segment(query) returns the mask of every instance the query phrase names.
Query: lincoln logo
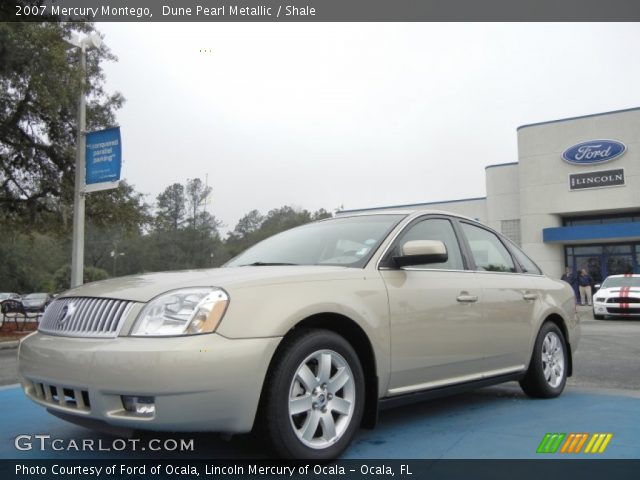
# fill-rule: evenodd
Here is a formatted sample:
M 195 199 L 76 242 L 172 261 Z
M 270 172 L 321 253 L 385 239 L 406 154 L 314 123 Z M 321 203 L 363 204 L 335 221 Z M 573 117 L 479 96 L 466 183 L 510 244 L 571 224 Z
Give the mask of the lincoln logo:
M 566 162 L 574 164 L 595 164 L 610 161 L 620 156 L 626 151 L 626 147 L 623 143 L 613 140 L 592 140 L 574 145 L 563 152 L 562 157 Z

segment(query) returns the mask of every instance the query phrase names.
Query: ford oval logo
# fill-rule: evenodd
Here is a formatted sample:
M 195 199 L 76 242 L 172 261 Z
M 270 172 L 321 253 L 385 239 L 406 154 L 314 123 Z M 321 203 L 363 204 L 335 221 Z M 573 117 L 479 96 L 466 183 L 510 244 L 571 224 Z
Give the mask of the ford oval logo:
M 626 150 L 626 145 L 618 141 L 602 139 L 588 141 L 577 144 L 567 149 L 563 152 L 562 157 L 568 163 L 581 165 L 584 164 L 597 164 L 606 162 L 614 159 L 622 155 Z

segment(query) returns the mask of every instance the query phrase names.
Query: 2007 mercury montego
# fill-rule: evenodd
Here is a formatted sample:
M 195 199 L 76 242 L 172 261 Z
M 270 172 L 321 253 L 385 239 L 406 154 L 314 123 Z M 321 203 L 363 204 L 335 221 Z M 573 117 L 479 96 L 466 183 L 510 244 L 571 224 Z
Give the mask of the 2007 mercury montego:
M 147 274 L 91 283 L 62 294 L 48 307 L 38 331 L 20 342 L 19 372 L 26 395 L 52 413 L 73 422 L 94 426 L 102 423 L 125 428 L 177 431 L 247 432 L 259 426 L 278 457 L 325 459 L 340 455 L 360 426 L 373 427 L 380 407 L 516 379 L 529 396 L 554 397 L 563 392 L 580 332 L 571 286 L 549 278 L 514 244 L 485 226 L 466 218 L 434 211 L 381 211 L 374 213 L 340 216 L 298 227 L 264 240 L 218 269 Z

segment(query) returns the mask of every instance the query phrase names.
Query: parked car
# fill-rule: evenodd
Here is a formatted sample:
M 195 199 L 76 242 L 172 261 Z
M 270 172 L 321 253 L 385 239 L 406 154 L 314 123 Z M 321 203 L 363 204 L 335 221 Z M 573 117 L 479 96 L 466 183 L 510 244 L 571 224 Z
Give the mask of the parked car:
M 23 297 L 22 300 L 23 305 L 26 312 L 43 312 L 52 299 L 52 297 L 47 293 L 32 293 Z
M 0 302 L 8 299 L 17 300 L 21 300 L 22 296 L 16 293 L 4 292 L 6 293 L 0 293 Z
M 623 275 L 613 275 L 606 278 L 593 298 L 593 315 L 595 319 L 604 319 L 606 315 L 619 316 L 640 316 L 640 275 L 636 274 L 627 274 Z
M 337 217 L 297 227 L 260 242 L 218 269 L 137 275 L 88 284 L 60 295 L 46 311 L 38 332 L 20 342 L 19 375 L 27 396 L 61 418 L 85 425 L 105 424 L 133 429 L 243 433 L 258 427 L 277 456 L 318 460 L 336 457 L 345 449 L 360 426 L 374 427 L 380 408 L 517 379 L 528 396 L 553 398 L 563 391 L 580 335 L 573 289 L 567 283 L 550 279 L 514 244 L 485 226 L 467 218 L 436 212 L 389 211 Z

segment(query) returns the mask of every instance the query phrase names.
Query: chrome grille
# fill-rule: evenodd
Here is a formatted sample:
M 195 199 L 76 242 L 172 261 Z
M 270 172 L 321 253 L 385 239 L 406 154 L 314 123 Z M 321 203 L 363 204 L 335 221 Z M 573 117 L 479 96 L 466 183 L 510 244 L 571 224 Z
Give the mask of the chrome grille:
M 113 338 L 117 336 L 134 302 L 113 299 L 78 297 L 56 299 L 47 308 L 40 323 L 39 331 L 50 334 L 63 336 L 82 337 Z

